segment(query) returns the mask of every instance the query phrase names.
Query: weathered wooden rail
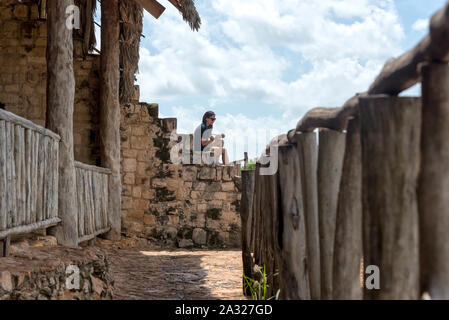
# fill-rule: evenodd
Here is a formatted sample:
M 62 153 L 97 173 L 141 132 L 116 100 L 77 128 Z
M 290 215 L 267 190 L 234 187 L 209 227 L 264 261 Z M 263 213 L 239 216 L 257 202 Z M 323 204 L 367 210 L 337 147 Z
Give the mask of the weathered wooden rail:
M 253 265 L 266 266 L 270 291 L 268 295 L 274 295 L 280 288 L 280 297 L 286 299 L 421 299 L 423 292 L 428 292 L 432 299 L 449 299 L 449 46 L 449 0 L 446 6 L 432 17 L 429 34 L 415 48 L 398 58 L 390 60 L 367 92 L 353 97 L 340 108 L 316 108 L 307 113 L 287 135 L 278 137 L 278 156 L 269 159 L 278 162 L 278 172 L 271 176 L 260 176 L 261 163 L 257 164 L 255 172 L 242 171 L 243 187 L 241 208 L 243 240 L 242 253 L 245 274 L 253 277 Z M 420 81 L 422 82 L 422 98 L 413 98 L 395 96 Z M 378 267 L 380 288 L 367 286 L 368 277 Z M 318 145 L 314 130 L 318 128 Z M 365 276 L 361 281 L 361 270 Z
M 8 255 L 10 239 L 11 235 L 27 233 L 40 229 L 51 227 L 59 224 L 61 220 L 58 214 L 59 158 L 59 145 L 60 137 L 53 132 L 5 110 L 0 110 L 0 256 Z M 94 239 L 98 235 L 105 233 L 110 230 L 109 212 L 109 178 L 112 170 L 75 162 L 76 180 L 76 200 L 78 231 L 78 243 Z
M 58 215 L 58 154 L 60 137 L 54 133 L 29 121 L 4 110 L 0 110 L 0 239 L 7 239 L 3 242 L 8 242 L 11 235 L 30 232 L 38 229 L 50 227 L 60 222 Z M 3 248 L 3 255 L 7 254 L 7 249 Z
M 78 243 L 95 239 L 96 236 L 108 232 L 110 228 L 108 217 L 108 205 L 109 201 L 108 186 L 109 178 L 111 174 L 111 170 L 99 167 L 88 165 L 75 161 L 76 179 L 76 201 L 78 213 Z

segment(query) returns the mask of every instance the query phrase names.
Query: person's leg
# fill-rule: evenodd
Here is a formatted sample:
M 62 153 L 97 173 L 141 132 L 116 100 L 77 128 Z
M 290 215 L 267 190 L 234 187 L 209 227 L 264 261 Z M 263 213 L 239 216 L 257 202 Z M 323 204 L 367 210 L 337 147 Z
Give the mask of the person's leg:
M 214 158 L 214 164 L 218 164 L 219 158 L 221 154 L 221 148 L 219 147 L 213 146 L 215 147 L 211 147 L 210 151 L 213 152 Z
M 222 148 L 222 160 L 224 165 L 228 164 L 229 162 L 229 161 L 226 149 L 224 148 Z

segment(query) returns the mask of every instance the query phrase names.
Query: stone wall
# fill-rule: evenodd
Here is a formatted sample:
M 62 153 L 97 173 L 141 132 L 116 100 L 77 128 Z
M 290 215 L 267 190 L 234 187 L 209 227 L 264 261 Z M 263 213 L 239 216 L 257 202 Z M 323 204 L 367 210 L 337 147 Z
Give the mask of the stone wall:
M 21 244 L 11 247 L 12 254 L 9 258 L 0 258 L 0 300 L 88 300 L 113 299 L 113 281 L 106 255 L 102 250 L 94 247 L 73 249 L 56 246 L 36 247 Z M 79 289 L 69 289 L 66 285 L 66 280 L 73 272 L 66 272 L 68 266 L 76 266 L 79 270 Z
M 173 118 L 163 119 L 158 118 L 158 106 L 153 104 L 138 103 L 140 90 L 136 87 L 135 103 L 122 105 L 121 133 L 123 194 L 122 203 L 123 232 L 128 235 L 159 241 L 167 245 L 190 246 L 239 246 L 240 220 L 238 212 L 239 194 L 231 177 L 239 174 L 239 169 L 230 167 L 208 167 L 175 165 L 170 163 L 170 133 L 176 129 L 177 120 Z M 46 95 L 46 21 L 38 18 L 38 7 L 30 0 L 0 0 L 0 107 L 41 125 L 45 125 Z M 74 68 L 76 84 L 74 115 L 74 148 L 75 160 L 94 165 L 100 165 L 98 120 L 99 100 L 99 55 L 90 55 L 82 59 L 80 43 L 74 40 Z
M 28 0 L 20 2 L 16 0 L 0 0 L 0 106 L 4 105 L 5 109 L 45 127 L 46 97 L 46 60 L 47 28 L 46 21 L 38 18 L 38 10 L 37 5 Z M 94 165 L 99 163 L 98 132 L 99 76 L 99 55 L 90 55 L 83 59 L 79 53 L 80 44 L 75 41 L 74 66 L 76 85 L 74 119 L 74 136 L 75 160 Z
M 238 247 L 240 243 L 240 224 L 239 207 L 240 195 L 233 178 L 240 174 L 238 166 L 177 165 L 170 163 L 170 148 L 175 142 L 170 142 L 170 134 L 176 127 L 176 118 L 158 119 L 158 105 L 141 103 L 127 105 L 122 108 L 121 133 L 122 179 L 123 183 L 122 204 L 122 228 L 125 235 L 143 237 L 169 245 L 176 245 L 180 247 L 198 246 L 219 247 Z

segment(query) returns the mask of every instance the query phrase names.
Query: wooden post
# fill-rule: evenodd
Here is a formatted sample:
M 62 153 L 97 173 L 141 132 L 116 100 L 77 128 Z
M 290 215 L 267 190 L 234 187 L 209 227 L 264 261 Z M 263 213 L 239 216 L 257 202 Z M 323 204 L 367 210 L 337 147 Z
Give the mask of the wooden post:
M 244 169 L 247 170 L 248 168 L 248 153 L 246 152 L 244 152 Z
M 320 245 L 321 285 L 321 300 L 332 300 L 332 277 L 335 230 L 338 199 L 345 149 L 345 134 L 341 132 L 322 128 L 319 132 L 318 176 L 318 207 L 319 225 Z
M 362 239 L 362 176 L 360 132 L 358 119 L 351 119 L 348 123 L 344 161 L 339 191 L 334 248 L 332 297 L 336 300 L 361 300 L 363 297 L 363 291 L 360 284 L 360 266 L 363 252 Z
M 428 291 L 432 299 L 449 299 L 449 210 L 449 88 L 449 65 L 432 63 L 422 66 L 422 88 L 423 110 L 421 152 L 422 157 L 418 196 L 419 196 L 421 274 L 422 291 Z
M 107 168 L 111 169 L 112 173 L 109 179 L 109 206 L 108 215 L 111 231 L 105 235 L 109 240 L 120 240 L 121 228 L 121 188 L 120 165 L 120 115 L 119 92 L 120 69 L 119 62 L 119 21 L 118 0 L 104 0 L 101 4 L 101 82 L 100 107 L 100 134 L 102 165 Z
M 280 256 L 280 295 L 282 299 L 297 300 L 310 300 L 309 267 L 306 239 L 306 230 L 300 164 L 296 145 L 279 146 L 279 179 L 281 210 L 281 224 L 279 237 L 281 241 L 280 246 L 281 251 Z
M 78 243 L 77 222 L 77 215 L 75 199 L 75 175 L 73 145 L 73 119 L 75 84 L 73 65 L 73 49 L 72 30 L 66 26 L 67 15 L 66 10 L 68 6 L 73 5 L 73 0 L 48 1 L 47 12 L 48 16 L 47 21 L 47 96 L 46 127 L 58 134 L 61 138 L 59 150 L 59 187 L 58 196 L 59 216 L 62 221 L 60 225 L 48 230 L 50 234 L 56 235 L 59 244 L 76 248 Z
M 250 214 L 252 207 L 252 203 L 254 194 L 255 170 L 249 170 L 247 171 L 242 171 L 242 194 L 240 206 L 241 225 L 242 235 L 242 253 L 243 269 L 243 273 L 246 277 L 253 278 L 253 266 L 251 254 L 249 244 L 248 233 L 249 235 L 248 229 L 252 227 L 248 223 Z M 243 292 L 245 296 L 250 296 L 250 292 L 246 285 L 245 279 L 243 279 Z
M 0 257 L 8 257 L 10 252 L 10 236 L 8 236 L 3 239 L 0 240 Z
M 421 100 L 417 98 L 405 98 L 378 96 L 368 98 L 361 98 L 359 110 L 361 130 L 363 189 L 363 210 L 364 264 L 365 268 L 371 265 L 378 266 L 380 273 L 380 290 L 369 290 L 365 284 L 364 299 L 419 299 L 419 258 L 418 235 L 418 213 L 416 188 L 419 169 L 421 126 Z
M 318 214 L 317 179 L 317 159 L 318 155 L 316 135 L 314 132 L 309 132 L 305 133 L 299 133 L 294 136 L 297 145 L 300 167 L 300 172 L 302 187 L 304 206 L 308 256 L 308 265 L 310 285 L 311 299 L 316 300 L 321 299 L 320 260 L 319 227 Z

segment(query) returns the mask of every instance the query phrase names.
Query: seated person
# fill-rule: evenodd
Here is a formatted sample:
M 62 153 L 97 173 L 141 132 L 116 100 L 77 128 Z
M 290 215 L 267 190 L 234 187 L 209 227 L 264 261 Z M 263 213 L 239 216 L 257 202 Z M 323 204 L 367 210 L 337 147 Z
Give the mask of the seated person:
M 224 143 L 223 139 L 225 136 L 224 134 L 218 135 L 215 138 L 212 134 L 213 125 L 216 119 L 215 113 L 212 111 L 207 111 L 203 116 L 202 123 L 195 129 L 194 136 L 194 151 L 208 151 L 213 152 L 214 156 L 214 162 L 217 163 L 221 154 L 223 163 L 224 164 L 228 164 L 229 162 L 226 149 L 223 147 Z

